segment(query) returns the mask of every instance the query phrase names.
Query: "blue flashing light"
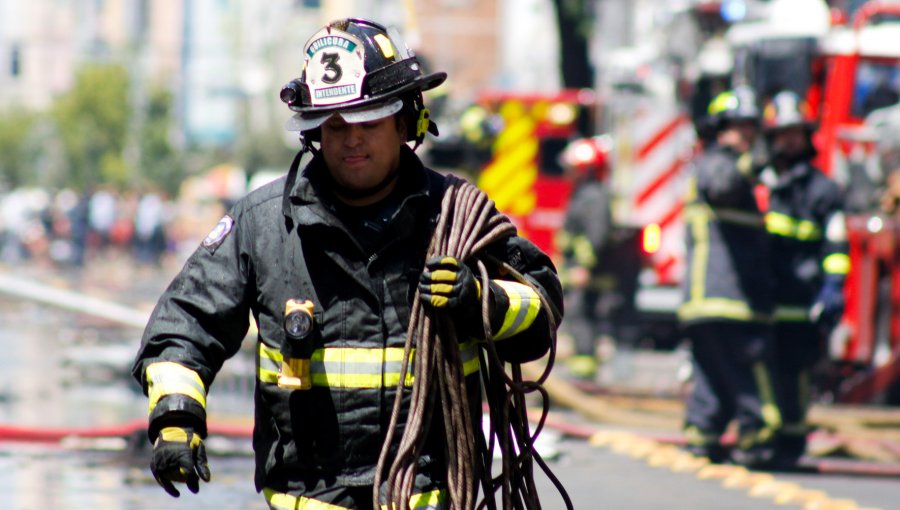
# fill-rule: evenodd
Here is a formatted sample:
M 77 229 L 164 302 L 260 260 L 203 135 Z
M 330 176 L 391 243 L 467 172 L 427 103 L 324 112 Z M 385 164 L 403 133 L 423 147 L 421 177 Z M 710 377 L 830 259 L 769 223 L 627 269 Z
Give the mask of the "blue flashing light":
M 724 21 L 731 23 L 743 20 L 747 14 L 747 5 L 745 0 L 726 0 L 721 3 L 720 13 Z

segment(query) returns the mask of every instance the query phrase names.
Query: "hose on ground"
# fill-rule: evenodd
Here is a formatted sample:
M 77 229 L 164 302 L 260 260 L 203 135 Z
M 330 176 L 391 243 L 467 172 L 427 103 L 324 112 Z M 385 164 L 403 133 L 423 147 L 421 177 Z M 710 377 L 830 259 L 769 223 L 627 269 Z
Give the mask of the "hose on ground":
M 376 508 L 380 508 L 383 495 L 390 510 L 408 510 L 420 456 L 438 404 L 446 438 L 446 478 L 450 509 L 474 510 L 479 485 L 485 497 L 477 507 L 495 509 L 498 490 L 504 509 L 541 509 L 534 481 L 534 463 L 538 464 L 555 486 L 570 510 L 573 506 L 564 488 L 534 448 L 534 441 L 542 428 L 549 409 L 548 395 L 541 385 L 549 374 L 555 355 L 555 326 L 549 303 L 541 299 L 550 319 L 551 351 L 544 372 L 537 381 L 523 381 L 520 366 L 503 363 L 494 347 L 489 316 L 489 292 L 482 294 L 482 321 L 485 334 L 484 349 L 480 349 L 482 379 L 489 408 L 491 431 L 489 442 L 473 425 L 455 322 L 445 313 L 426 311 L 417 290 L 414 299 L 399 381 L 406 381 L 413 345 L 416 351 L 410 399 L 405 428 L 395 456 L 383 480 L 396 428 L 400 419 L 406 386 L 399 384 L 384 445 L 377 464 L 373 495 Z M 497 212 L 492 201 L 478 188 L 464 180 L 448 176 L 448 185 L 442 200 L 441 214 L 425 257 L 450 256 L 464 262 L 475 258 L 483 290 L 489 288 L 489 275 L 479 252 L 491 243 L 516 234 L 516 229 L 506 216 Z M 543 411 L 533 435 L 529 430 L 525 400 L 527 394 L 536 392 L 542 397 Z M 508 264 L 491 259 L 521 283 L 534 287 L 527 279 Z M 502 453 L 502 470 L 496 477 L 492 477 L 492 461 L 495 447 Z M 509 375 L 504 366 L 511 366 Z

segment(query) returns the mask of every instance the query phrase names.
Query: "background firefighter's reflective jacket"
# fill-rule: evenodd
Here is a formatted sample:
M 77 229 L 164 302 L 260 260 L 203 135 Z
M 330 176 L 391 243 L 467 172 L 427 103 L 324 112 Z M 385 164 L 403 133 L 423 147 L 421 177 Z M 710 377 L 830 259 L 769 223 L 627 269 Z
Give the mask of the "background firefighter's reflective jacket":
M 202 429 L 206 392 L 224 361 L 237 353 L 248 329 L 251 313 L 258 325 L 256 409 L 253 443 L 257 459 L 256 487 L 293 492 L 317 483 L 345 485 L 371 484 L 394 401 L 413 297 L 440 206 L 445 180 L 440 174 L 424 168 L 413 152 L 403 147 L 395 213 L 380 218 L 377 209 L 349 230 L 328 190 L 328 173 L 318 156 L 299 175 L 287 201 L 284 197 L 285 178 L 263 187 L 240 200 L 192 256 L 162 296 L 148 323 L 132 373 L 151 397 L 151 436 L 168 418 L 192 421 Z M 505 281 L 509 296 L 496 296 L 493 313 L 501 315 L 495 332 L 501 356 L 512 361 L 537 359 L 549 349 L 548 318 L 530 287 Z M 313 387 L 308 390 L 287 390 L 276 385 L 284 335 L 283 319 L 287 299 L 312 299 L 315 303 L 315 347 L 311 361 Z M 530 280 L 561 314 L 561 290 L 553 267 L 546 255 L 524 239 L 515 237 L 493 243 L 484 251 L 510 263 Z M 478 392 L 477 344 L 473 340 L 460 345 L 471 391 Z M 431 473 L 444 447 L 434 444 L 425 447 L 420 473 Z M 351 232 L 369 227 L 381 231 L 371 252 Z M 397 443 L 402 436 L 402 427 L 394 436 Z M 480 398 L 472 405 L 480 411 Z M 431 433 L 440 434 L 439 425 Z
M 769 184 L 768 210 L 765 217 L 766 227 L 771 237 L 776 285 L 776 304 L 775 317 L 776 321 L 799 322 L 810 322 L 812 307 L 826 275 L 843 279 L 849 271 L 850 266 L 841 192 L 836 184 L 808 162 L 800 162 L 781 174 L 775 175 L 774 170 L 767 167 L 762 180 Z
M 750 153 L 739 155 L 729 148 L 713 145 L 698 157 L 694 164 L 689 182 L 685 208 L 687 255 L 687 269 L 682 288 L 682 303 L 678 312 L 680 320 L 685 323 L 719 320 L 770 322 L 773 308 L 773 283 L 769 261 L 769 240 L 764 227 L 764 221 L 754 196 L 754 177 Z

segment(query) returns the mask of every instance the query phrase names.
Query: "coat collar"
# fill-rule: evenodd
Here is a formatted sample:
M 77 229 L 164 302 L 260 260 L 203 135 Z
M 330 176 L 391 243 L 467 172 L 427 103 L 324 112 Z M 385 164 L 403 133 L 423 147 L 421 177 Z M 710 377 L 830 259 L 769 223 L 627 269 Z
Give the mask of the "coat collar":
M 298 171 L 299 163 L 302 153 L 297 156 L 293 162 L 286 181 L 282 211 L 286 218 L 293 221 L 296 225 L 333 224 L 337 221 L 334 212 L 338 204 L 336 198 L 330 189 L 330 175 L 320 152 L 315 152 L 313 158 L 302 171 Z M 401 149 L 400 160 L 400 173 L 398 185 L 407 190 L 401 208 L 413 198 L 430 196 L 432 187 L 430 181 L 433 177 L 431 172 L 427 171 L 419 158 L 409 147 L 404 145 Z

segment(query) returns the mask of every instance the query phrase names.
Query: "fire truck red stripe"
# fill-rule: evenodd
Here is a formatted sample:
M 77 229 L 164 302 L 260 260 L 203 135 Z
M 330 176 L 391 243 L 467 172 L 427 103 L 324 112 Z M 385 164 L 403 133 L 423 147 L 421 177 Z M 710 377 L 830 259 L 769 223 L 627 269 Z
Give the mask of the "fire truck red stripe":
M 666 227 L 677 219 L 678 219 L 683 209 L 683 203 L 680 199 L 669 211 L 665 216 L 663 216 L 659 224 L 661 230 L 665 230 Z
M 656 178 L 645 188 L 638 194 L 635 200 L 636 205 L 640 206 L 649 199 L 664 185 L 671 179 L 679 174 L 680 171 L 684 165 L 684 161 L 676 160 L 663 172 L 656 176 Z
M 672 120 L 652 138 L 639 148 L 637 156 L 637 160 L 640 161 L 646 158 L 654 149 L 674 132 L 678 128 L 687 121 L 686 116 L 678 116 Z

